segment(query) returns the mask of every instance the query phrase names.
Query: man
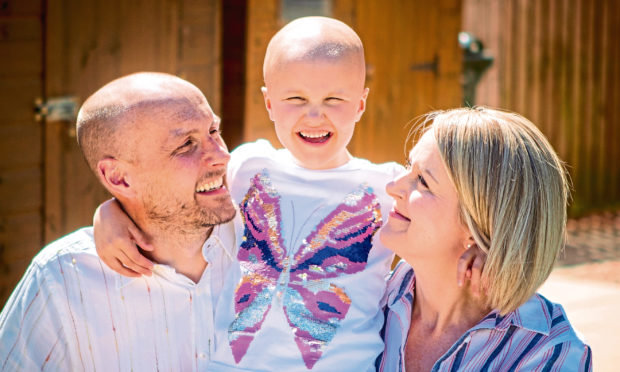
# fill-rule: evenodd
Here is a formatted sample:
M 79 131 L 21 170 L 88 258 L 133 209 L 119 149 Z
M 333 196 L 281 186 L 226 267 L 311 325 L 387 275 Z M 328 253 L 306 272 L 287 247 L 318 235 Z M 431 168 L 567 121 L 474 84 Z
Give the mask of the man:
M 47 246 L 36 256 L 0 315 L 0 371 L 29 370 L 206 370 L 213 345 L 213 309 L 222 286 L 222 279 L 234 256 L 234 238 L 232 220 L 236 212 L 223 180 L 230 156 L 220 135 L 219 120 L 213 113 L 204 95 L 193 85 L 177 77 L 156 73 L 138 73 L 115 80 L 94 93 L 82 106 L 77 119 L 78 142 L 90 166 L 100 181 L 117 199 L 131 218 L 149 237 L 155 249 L 148 253 L 155 266 L 151 277 L 123 277 L 105 266 L 96 254 L 92 228 L 83 228 Z

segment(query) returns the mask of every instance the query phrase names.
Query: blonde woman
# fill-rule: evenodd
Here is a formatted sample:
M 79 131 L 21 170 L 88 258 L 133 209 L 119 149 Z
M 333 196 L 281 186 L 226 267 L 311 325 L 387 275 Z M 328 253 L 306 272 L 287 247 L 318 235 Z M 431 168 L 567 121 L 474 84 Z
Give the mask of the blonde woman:
M 567 201 L 569 190 L 566 174 L 561 162 L 544 136 L 531 122 L 517 114 L 485 108 L 464 108 L 428 114 L 423 122 L 423 135 L 410 154 L 408 171 L 387 185 L 387 191 L 394 199 L 394 208 L 379 235 L 384 244 L 402 258 L 389 280 L 384 329 L 385 350 L 377 360 L 377 369 L 381 371 L 591 371 L 591 350 L 578 336 L 568 321 L 562 308 L 535 292 L 547 278 L 564 243 Z M 468 287 L 454 284 L 459 258 L 464 251 L 475 244 L 488 254 L 482 278 L 488 293 L 482 297 L 473 296 Z

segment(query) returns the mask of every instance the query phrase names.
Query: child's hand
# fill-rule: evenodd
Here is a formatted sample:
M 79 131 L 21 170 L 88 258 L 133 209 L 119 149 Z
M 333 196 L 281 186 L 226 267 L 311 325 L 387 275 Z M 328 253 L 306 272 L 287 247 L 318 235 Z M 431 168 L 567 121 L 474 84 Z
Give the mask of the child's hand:
M 142 275 L 152 276 L 153 263 L 141 254 L 138 250 L 137 244 L 142 249 L 149 251 L 153 250 L 146 237 L 127 215 L 115 199 L 110 199 L 99 206 L 95 213 L 93 221 L 96 249 L 99 256 L 111 269 L 122 275 L 130 277 L 138 277 Z
M 475 297 L 479 297 L 482 292 L 486 292 L 485 285 L 481 280 L 483 267 L 486 261 L 486 253 L 475 244 L 468 246 L 467 250 L 460 256 L 457 268 L 457 280 L 459 287 L 463 286 L 466 280 L 470 280 L 470 289 Z

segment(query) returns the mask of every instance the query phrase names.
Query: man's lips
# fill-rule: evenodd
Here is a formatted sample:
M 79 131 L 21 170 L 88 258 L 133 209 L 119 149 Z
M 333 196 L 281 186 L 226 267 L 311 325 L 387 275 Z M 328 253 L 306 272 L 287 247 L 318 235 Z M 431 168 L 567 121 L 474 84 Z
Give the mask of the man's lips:
M 214 193 L 219 190 L 225 189 L 224 182 L 223 180 L 224 176 L 222 175 L 214 179 L 208 180 L 203 182 L 196 188 L 196 192 L 203 195 L 208 194 Z
M 405 220 L 403 221 L 411 222 L 411 219 L 407 217 L 402 214 L 396 209 L 395 208 L 391 210 L 389 214 L 390 217 L 393 218 L 400 220 Z

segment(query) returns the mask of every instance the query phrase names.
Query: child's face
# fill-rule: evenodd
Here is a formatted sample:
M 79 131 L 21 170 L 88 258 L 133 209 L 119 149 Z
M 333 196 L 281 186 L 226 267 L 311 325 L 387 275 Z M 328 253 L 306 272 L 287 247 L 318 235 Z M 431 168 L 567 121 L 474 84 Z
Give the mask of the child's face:
M 300 166 L 310 169 L 329 169 L 343 165 L 351 158 L 346 148 L 352 137 L 356 123 L 364 112 L 368 89 L 364 87 L 364 72 L 359 64 L 347 57 L 336 61 L 315 60 L 311 61 L 290 61 L 271 71 L 263 91 L 265 102 L 270 118 L 275 124 L 276 133 L 281 144 L 290 151 Z

